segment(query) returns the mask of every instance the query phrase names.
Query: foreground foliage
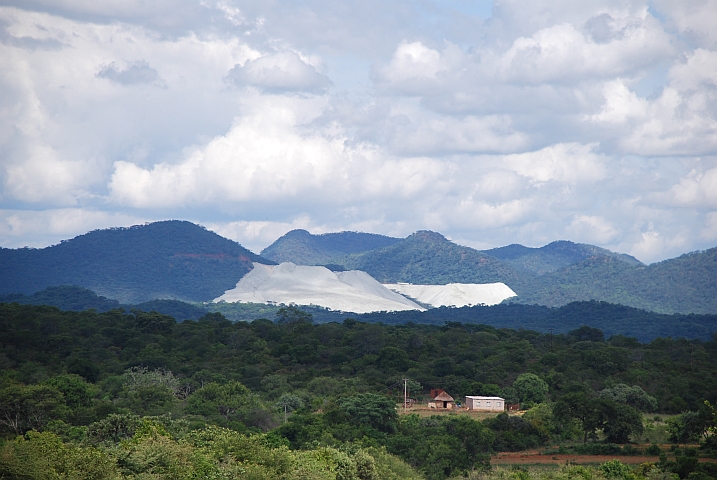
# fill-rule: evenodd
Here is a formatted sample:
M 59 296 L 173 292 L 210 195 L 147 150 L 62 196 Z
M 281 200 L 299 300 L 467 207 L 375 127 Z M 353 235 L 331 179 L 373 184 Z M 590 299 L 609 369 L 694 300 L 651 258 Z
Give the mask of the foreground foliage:
M 437 480 L 489 471 L 489 458 L 494 452 L 533 449 L 555 442 L 585 442 L 586 446 L 607 446 L 607 442 L 628 444 L 643 437 L 644 414 L 681 412 L 664 427 L 674 439 L 701 442 L 706 452 L 713 448 L 715 419 L 712 403 L 717 395 L 716 343 L 663 338 L 645 345 L 625 336 L 606 339 L 601 331 L 586 326 L 561 336 L 454 323 L 443 326 L 369 324 L 347 319 L 342 323 L 313 324 L 311 315 L 294 308 L 279 309 L 277 319 L 233 324 L 217 313 L 182 323 L 156 312 L 64 312 L 48 307 L 0 305 L 0 432 L 6 440 L 0 455 L 0 478 L 84 478 L 138 478 L 309 478 L 365 479 L 422 477 Z M 425 400 L 431 388 L 443 388 L 457 399 L 465 395 L 499 395 L 528 409 L 523 416 L 502 414 L 479 420 L 463 415 L 422 416 L 411 414 L 399 416 L 395 406 L 402 400 L 404 377 L 412 397 Z M 680 476 L 702 471 L 691 456 L 683 461 L 659 466 L 664 473 L 680 468 Z
M 32 431 L 2 446 L 0 450 L 0 478 L 49 479 L 91 479 L 95 480 L 128 478 L 157 479 L 285 479 L 302 478 L 334 480 L 420 479 L 420 475 L 403 462 L 380 449 L 365 449 L 350 445 L 342 449 L 323 447 L 301 451 L 292 451 L 284 445 L 273 445 L 266 435 L 245 436 L 231 430 L 212 426 L 175 438 L 159 423 L 144 419 L 130 439 L 100 447 L 65 443 L 54 433 Z

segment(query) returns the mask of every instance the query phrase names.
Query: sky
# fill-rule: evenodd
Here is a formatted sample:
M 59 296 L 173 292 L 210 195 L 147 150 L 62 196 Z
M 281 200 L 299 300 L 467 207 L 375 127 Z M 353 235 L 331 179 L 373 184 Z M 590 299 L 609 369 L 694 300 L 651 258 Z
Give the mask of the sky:
M 352 230 L 404 237 L 418 230 L 433 230 L 462 245 L 483 249 L 515 243 L 536 247 L 559 239 L 602 246 L 650 263 L 717 246 L 717 0 L 668 1 L 480 0 L 293 0 L 0 0 L 0 247 L 44 247 L 92 230 L 175 218 L 196 222 L 257 252 L 296 227 L 319 233 Z

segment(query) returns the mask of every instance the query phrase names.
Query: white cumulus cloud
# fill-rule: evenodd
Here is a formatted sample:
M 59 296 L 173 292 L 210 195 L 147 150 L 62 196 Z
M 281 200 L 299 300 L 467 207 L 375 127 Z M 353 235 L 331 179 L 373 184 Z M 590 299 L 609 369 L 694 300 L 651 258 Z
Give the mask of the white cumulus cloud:
M 8 0 L 0 8 L 0 208 L 3 212 L 3 245 L 38 245 L 89 228 L 168 218 L 194 220 L 259 249 L 295 226 L 317 232 L 351 229 L 402 236 L 427 227 L 480 248 L 516 243 L 538 246 L 559 238 L 595 243 L 652 261 L 714 245 L 717 180 L 717 37 L 713 26 L 717 0 L 693 2 L 602 0 L 587 3 L 564 0 L 496 0 L 489 15 L 442 2 L 308 1 L 237 2 L 233 0 L 140 1 Z
M 316 66 L 306 62 L 299 54 L 291 51 L 283 51 L 253 59 L 249 59 L 242 65 L 237 65 L 229 71 L 227 78 L 238 86 L 254 86 L 268 92 L 289 92 L 294 91 L 316 93 L 323 93 L 331 84 L 329 78 L 317 70 Z

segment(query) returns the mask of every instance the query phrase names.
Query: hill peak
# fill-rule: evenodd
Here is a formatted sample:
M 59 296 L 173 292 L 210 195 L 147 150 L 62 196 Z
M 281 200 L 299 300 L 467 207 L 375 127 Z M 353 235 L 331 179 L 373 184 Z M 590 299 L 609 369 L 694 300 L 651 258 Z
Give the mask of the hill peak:
M 302 229 L 295 229 L 286 233 L 283 237 L 286 238 L 308 238 L 313 236 L 311 233 L 306 230 Z
M 298 229 L 288 232 L 262 251 L 260 255 L 277 262 L 291 262 L 298 265 L 311 265 L 342 264 L 342 257 L 388 246 L 400 241 L 400 239 L 377 234 L 347 231 L 332 233 L 327 233 L 315 235 L 305 230 Z
M 450 242 L 442 234 L 435 232 L 427 230 L 420 230 L 412 234 L 406 239 L 416 239 L 428 242 Z
M 96 230 L 43 249 L 29 251 L 4 249 L 0 251 L 0 294 L 20 293 L 31 294 L 51 286 L 74 285 L 86 288 L 106 297 L 128 303 L 137 303 L 158 298 L 197 301 L 211 300 L 236 284 L 243 275 L 252 269 L 252 262 L 273 263 L 254 254 L 237 243 L 188 221 L 170 220 L 127 227 Z

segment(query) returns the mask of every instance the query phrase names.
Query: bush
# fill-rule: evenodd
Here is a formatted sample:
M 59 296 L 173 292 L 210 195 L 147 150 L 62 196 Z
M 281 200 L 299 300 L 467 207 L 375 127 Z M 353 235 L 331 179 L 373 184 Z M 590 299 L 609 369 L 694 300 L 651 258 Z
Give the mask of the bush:
M 662 452 L 662 451 L 658 445 L 653 443 L 644 451 L 649 455 L 659 456 Z
M 610 443 L 587 443 L 589 444 L 577 445 L 574 447 L 574 451 L 578 454 L 585 455 L 619 455 L 623 453 L 622 449 L 619 445 Z

